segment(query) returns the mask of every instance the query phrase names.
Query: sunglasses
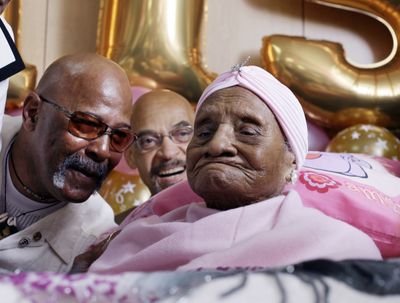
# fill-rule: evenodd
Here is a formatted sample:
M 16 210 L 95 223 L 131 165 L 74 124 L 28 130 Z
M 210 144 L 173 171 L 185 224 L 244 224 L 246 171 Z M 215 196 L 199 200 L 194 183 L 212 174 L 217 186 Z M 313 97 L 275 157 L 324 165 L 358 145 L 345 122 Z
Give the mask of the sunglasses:
M 69 133 L 77 137 L 88 140 L 93 140 L 99 138 L 105 134 L 110 136 L 110 145 L 112 150 L 116 152 L 122 152 L 136 139 L 136 135 L 128 128 L 123 128 L 113 129 L 98 118 L 92 114 L 79 111 L 71 112 L 65 108 L 39 95 L 40 99 L 44 102 L 53 106 L 57 110 L 65 114 L 65 116 L 69 119 L 68 128 Z

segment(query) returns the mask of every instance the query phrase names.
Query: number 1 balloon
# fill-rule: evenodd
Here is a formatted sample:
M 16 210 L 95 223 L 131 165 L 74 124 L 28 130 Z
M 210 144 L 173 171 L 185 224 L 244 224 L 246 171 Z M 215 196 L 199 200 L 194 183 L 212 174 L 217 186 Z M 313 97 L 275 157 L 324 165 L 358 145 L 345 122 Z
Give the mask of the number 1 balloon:
M 203 41 L 202 39 L 204 18 L 205 18 L 207 0 L 143 0 L 139 1 L 133 0 L 102 0 L 100 8 L 100 19 L 98 35 L 98 52 L 120 64 L 126 71 L 131 82 L 132 86 L 140 86 L 152 89 L 157 88 L 166 88 L 181 94 L 191 101 L 196 102 L 202 91 L 212 80 L 216 76 L 204 69 L 202 54 Z

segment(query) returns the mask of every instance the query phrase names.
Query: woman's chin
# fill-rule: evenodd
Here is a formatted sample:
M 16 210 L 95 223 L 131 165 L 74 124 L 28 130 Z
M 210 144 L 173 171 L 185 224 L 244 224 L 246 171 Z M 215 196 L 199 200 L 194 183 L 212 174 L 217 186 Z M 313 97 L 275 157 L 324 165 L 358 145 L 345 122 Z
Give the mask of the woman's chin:
M 225 210 L 240 207 L 251 203 L 246 203 L 246 197 L 242 197 L 242 193 L 237 191 L 237 187 L 233 186 L 232 187 L 232 183 L 223 183 L 217 187 L 215 183 L 213 184 L 210 183 L 206 186 L 199 187 L 200 190 L 193 189 L 198 195 L 202 197 L 205 202 L 207 207 L 220 210 Z

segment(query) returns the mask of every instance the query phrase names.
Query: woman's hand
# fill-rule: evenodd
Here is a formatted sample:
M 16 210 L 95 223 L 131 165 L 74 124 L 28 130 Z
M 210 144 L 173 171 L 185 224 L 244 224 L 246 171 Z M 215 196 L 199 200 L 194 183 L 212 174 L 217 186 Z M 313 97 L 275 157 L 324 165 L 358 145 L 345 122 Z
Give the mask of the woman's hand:
M 92 263 L 98 259 L 108 246 L 109 242 L 121 231 L 119 230 L 112 233 L 105 239 L 98 243 L 93 245 L 85 252 L 75 257 L 73 264 L 69 272 L 70 274 L 83 273 L 87 272 Z

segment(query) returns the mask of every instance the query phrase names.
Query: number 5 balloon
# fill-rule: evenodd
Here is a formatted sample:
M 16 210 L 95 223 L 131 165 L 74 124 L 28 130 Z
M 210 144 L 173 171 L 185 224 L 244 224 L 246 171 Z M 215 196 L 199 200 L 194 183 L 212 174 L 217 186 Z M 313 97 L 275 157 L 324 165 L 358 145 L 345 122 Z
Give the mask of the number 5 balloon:
M 388 57 L 381 61 L 368 66 L 358 66 L 347 61 L 344 56 L 344 51 L 341 45 L 335 42 L 310 40 L 300 37 L 294 37 L 279 35 L 264 37 L 261 57 L 265 68 L 269 70 L 278 78 L 290 87 L 299 98 L 309 118 L 320 125 L 334 129 L 342 129 L 357 124 L 373 124 L 393 129 L 400 129 L 400 54 L 398 45 L 400 32 L 400 13 L 390 2 L 382 0 L 305 0 L 307 1 L 365 14 L 384 24 L 391 34 L 393 41 L 392 49 Z
M 203 24 L 206 11 L 207 0 L 101 0 L 98 36 L 98 52 L 120 64 L 126 71 L 130 79 L 132 86 L 140 86 L 150 88 L 168 88 L 181 94 L 191 101 L 197 101 L 203 89 L 211 82 L 215 75 L 205 70 L 201 53 Z

